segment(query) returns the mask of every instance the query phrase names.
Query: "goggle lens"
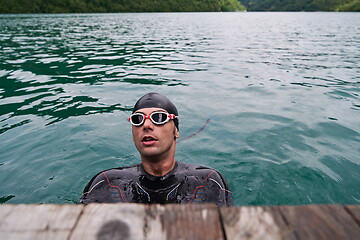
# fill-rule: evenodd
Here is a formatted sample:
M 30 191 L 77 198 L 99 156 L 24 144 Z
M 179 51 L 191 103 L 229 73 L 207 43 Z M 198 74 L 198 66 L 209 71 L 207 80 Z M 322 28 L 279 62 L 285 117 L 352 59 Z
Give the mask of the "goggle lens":
M 131 116 L 131 123 L 135 125 L 140 124 L 144 121 L 144 116 L 140 114 L 135 114 Z
M 168 117 L 169 116 L 165 113 L 160 113 L 156 112 L 150 115 L 151 120 L 155 123 L 160 123 L 158 124 L 165 123 L 167 121 Z

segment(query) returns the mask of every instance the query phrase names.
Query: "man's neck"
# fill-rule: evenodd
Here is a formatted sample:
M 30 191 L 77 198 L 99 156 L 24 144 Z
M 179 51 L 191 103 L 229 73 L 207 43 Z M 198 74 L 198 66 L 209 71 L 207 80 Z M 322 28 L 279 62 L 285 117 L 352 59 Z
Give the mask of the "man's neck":
M 163 176 L 170 172 L 174 167 L 175 165 L 175 160 L 174 158 L 166 160 L 158 161 L 147 161 L 146 159 L 142 158 L 142 164 L 146 172 L 154 176 Z

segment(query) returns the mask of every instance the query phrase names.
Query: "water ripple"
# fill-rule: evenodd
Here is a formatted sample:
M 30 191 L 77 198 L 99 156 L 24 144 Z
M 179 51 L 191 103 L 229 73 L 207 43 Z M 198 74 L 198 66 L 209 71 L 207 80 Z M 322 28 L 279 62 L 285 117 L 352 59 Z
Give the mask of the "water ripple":
M 358 203 L 360 198 L 359 183 L 360 126 L 358 119 L 360 108 L 359 62 L 360 52 L 359 15 L 352 13 L 179 13 L 145 14 L 74 14 L 38 15 L 0 15 L 0 160 L 1 201 L 12 203 L 58 203 L 77 202 L 78 195 L 90 177 L 102 169 L 133 164 L 139 162 L 136 150 L 132 145 L 130 126 L 126 120 L 135 101 L 146 92 L 153 91 L 164 93 L 177 104 L 181 117 L 181 136 L 187 136 L 197 131 L 209 117 L 210 123 L 202 133 L 179 144 L 177 157 L 181 160 L 217 168 L 225 175 L 236 196 L 235 203 L 244 205 L 265 204 Z

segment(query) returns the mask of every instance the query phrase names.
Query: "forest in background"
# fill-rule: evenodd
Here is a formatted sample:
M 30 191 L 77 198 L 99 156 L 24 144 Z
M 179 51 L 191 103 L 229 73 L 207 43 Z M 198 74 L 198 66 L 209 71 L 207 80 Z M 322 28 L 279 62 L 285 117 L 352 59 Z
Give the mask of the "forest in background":
M 231 11 L 360 11 L 360 0 L 240 0 L 240 2 L 237 0 L 0 0 L 0 13 L 99 13 L 122 12 L 208 12 Z
M 230 11 L 246 11 L 245 7 L 237 0 L 0 0 L 0 13 L 92 13 L 137 12 L 207 12 Z
M 247 11 L 360 11 L 360 0 L 240 0 L 242 4 L 246 7 Z

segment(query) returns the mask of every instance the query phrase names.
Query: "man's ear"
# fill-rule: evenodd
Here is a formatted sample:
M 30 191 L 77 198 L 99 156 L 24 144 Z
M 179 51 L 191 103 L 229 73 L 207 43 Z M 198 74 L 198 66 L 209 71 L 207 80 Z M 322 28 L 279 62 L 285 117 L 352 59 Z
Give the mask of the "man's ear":
M 174 131 L 174 135 L 175 139 L 180 137 L 178 129 L 175 127 Z

